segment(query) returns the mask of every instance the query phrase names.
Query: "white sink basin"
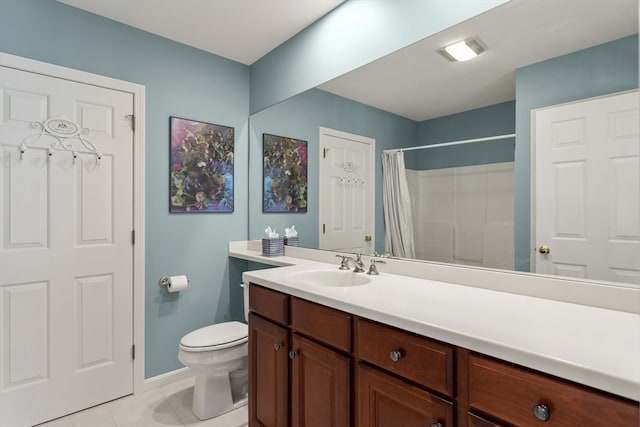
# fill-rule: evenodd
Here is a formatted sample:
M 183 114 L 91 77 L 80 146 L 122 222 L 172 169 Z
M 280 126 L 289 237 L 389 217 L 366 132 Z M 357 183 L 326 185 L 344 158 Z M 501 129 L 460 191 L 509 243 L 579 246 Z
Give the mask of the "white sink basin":
M 293 273 L 291 276 L 301 283 L 306 284 L 333 287 L 349 287 L 365 285 L 371 283 L 371 278 L 365 275 L 365 273 L 354 273 L 351 271 L 343 271 L 337 270 L 333 271 L 329 270 L 310 270 Z

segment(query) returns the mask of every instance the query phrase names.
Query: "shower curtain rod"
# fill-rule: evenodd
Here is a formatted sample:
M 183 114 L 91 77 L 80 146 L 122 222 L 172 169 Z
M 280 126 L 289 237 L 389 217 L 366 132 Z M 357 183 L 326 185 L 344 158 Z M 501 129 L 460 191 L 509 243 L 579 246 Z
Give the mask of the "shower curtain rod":
M 479 138 L 464 140 L 442 143 L 412 147 L 384 150 L 384 152 L 400 152 L 416 150 L 423 149 L 435 148 L 448 146 L 459 145 L 471 143 L 486 141 L 512 138 L 516 136 L 515 134 L 507 134 L 503 135 Z

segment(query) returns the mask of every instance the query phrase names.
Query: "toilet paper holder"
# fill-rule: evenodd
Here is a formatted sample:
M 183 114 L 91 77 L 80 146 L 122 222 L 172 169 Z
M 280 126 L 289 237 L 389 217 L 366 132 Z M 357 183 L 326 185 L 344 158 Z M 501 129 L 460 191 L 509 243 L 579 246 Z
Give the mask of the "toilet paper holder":
M 159 281 L 159 286 L 162 287 L 167 287 L 171 284 L 171 280 L 169 276 L 162 276 Z M 190 282 L 190 279 L 187 279 L 187 282 Z

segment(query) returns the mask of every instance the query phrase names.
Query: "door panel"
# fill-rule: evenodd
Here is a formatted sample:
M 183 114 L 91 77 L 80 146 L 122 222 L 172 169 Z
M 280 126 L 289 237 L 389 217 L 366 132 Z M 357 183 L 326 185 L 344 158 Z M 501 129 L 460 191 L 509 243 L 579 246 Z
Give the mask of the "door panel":
M 535 112 L 535 231 L 535 271 L 541 273 L 638 284 L 640 280 L 640 124 L 638 92 L 628 92 L 539 110 Z M 548 245 L 551 251 L 544 255 L 536 249 Z
M 321 154 L 320 173 L 320 229 L 319 248 L 324 249 L 371 254 L 375 248 L 374 233 L 374 194 L 375 186 L 373 154 L 375 150 L 375 140 L 357 135 L 321 128 L 320 133 L 320 150 Z
M 133 248 L 130 237 L 133 226 L 133 132 L 127 116 L 133 112 L 133 95 L 126 93 L 8 68 L 0 67 L 0 192 L 0 272 L 0 323 L 0 425 L 22 426 L 35 424 L 129 394 L 133 386 L 132 336 L 133 324 Z M 63 118 L 57 135 L 45 129 L 46 121 L 56 117 Z M 74 131 L 76 125 L 86 128 L 79 133 Z

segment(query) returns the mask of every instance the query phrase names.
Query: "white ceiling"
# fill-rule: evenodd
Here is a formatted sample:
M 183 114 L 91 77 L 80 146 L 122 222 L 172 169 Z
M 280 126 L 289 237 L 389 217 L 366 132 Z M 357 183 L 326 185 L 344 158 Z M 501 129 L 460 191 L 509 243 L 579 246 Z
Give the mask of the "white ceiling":
M 390 55 L 319 86 L 323 90 L 418 121 L 455 113 L 515 99 L 515 69 L 527 65 L 633 34 L 638 32 L 638 0 L 512 0 L 504 4 Z M 247 65 L 251 64 L 346 0 L 64 0 L 58 1 Z M 479 36 L 488 47 L 488 51 L 472 61 L 457 63 L 447 62 L 436 51 L 439 47 L 470 36 Z
M 247 65 L 251 64 L 278 46 L 346 0 L 57 0 L 62 3 L 82 9 L 93 13 L 143 30 Z
M 319 86 L 323 90 L 418 121 L 438 117 L 515 99 L 515 72 L 517 68 L 617 39 L 638 32 L 638 0 L 511 0 L 511 1 L 390 55 Z M 478 36 L 488 47 L 488 51 L 469 61 L 456 63 L 447 61 L 436 52 L 438 48 L 471 36 Z

